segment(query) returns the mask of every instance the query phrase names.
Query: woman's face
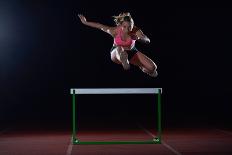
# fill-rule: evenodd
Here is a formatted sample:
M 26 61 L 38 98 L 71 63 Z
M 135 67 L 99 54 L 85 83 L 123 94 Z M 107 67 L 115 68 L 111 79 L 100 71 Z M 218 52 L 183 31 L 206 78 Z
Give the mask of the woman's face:
M 123 21 L 121 25 L 122 27 L 122 31 L 125 33 L 129 32 L 131 28 L 131 26 L 130 22 L 126 21 Z

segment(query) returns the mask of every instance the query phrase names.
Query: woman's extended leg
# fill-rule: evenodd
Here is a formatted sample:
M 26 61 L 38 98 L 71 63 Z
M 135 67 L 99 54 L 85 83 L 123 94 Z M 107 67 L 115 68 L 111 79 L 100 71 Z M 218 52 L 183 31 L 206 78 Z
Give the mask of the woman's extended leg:
M 132 58 L 130 61 L 130 63 L 137 66 L 144 72 L 148 74 L 153 77 L 156 77 L 158 74 L 156 70 L 157 70 L 157 66 L 152 60 L 142 53 L 141 52 L 137 52 Z

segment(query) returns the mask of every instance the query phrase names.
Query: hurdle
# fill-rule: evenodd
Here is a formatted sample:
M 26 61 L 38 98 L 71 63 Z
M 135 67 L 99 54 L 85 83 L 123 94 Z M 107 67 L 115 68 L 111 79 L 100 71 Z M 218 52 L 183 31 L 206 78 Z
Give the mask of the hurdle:
M 80 88 L 82 89 L 76 88 L 72 88 L 70 89 L 70 93 L 72 96 L 72 144 L 85 145 L 101 145 L 114 144 L 161 144 L 161 100 L 162 88 L 90 88 L 92 89 L 86 88 Z M 76 95 L 80 95 L 83 94 L 104 94 L 102 95 L 111 94 L 119 94 L 117 95 L 124 94 L 156 94 L 158 95 L 157 110 L 157 136 L 154 138 L 149 140 L 143 141 L 81 141 L 77 138 L 76 123 Z

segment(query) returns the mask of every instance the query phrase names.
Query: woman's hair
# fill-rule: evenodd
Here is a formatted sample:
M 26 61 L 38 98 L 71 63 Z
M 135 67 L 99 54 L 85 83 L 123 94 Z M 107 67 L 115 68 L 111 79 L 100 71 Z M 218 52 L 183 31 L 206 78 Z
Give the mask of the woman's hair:
M 117 26 L 120 25 L 125 21 L 129 22 L 131 25 L 131 30 L 134 26 L 134 22 L 129 12 L 123 13 L 125 12 L 121 13 L 117 16 L 113 16 L 114 20 L 114 21 Z

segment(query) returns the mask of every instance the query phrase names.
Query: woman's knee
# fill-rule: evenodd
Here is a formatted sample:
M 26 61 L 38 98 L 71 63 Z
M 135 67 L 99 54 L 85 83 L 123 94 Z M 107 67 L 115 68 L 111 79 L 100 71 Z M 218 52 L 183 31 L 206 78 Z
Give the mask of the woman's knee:
M 115 63 L 120 64 L 120 63 L 117 58 L 116 55 L 116 53 L 115 52 L 111 52 L 111 60 Z
M 111 52 L 111 60 L 114 62 L 116 60 L 116 56 L 115 52 Z

